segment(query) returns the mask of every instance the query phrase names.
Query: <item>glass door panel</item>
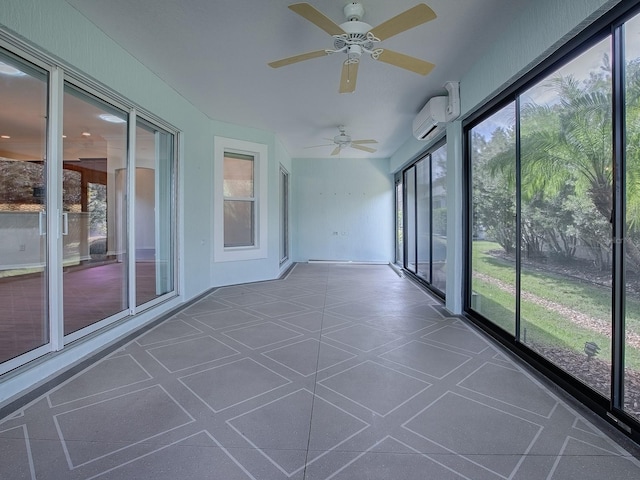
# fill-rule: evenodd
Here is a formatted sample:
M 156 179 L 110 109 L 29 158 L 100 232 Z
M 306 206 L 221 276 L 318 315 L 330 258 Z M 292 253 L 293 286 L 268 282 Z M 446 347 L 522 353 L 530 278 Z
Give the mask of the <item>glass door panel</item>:
M 66 83 L 64 88 L 63 195 L 63 288 L 64 334 L 67 335 L 123 311 L 128 308 L 126 226 L 127 114 L 77 89 Z
M 46 73 L 0 53 L 0 162 L 0 363 L 4 362 L 43 345 L 49 343 L 49 325 L 47 316 L 46 197 L 46 166 L 45 158 L 46 146 L 48 79 Z
M 416 167 L 412 166 L 404 172 L 405 198 L 406 215 L 405 222 L 405 229 L 406 233 L 405 242 L 406 249 L 405 262 L 405 269 L 417 274 L 416 245 Z
M 136 128 L 135 213 L 135 259 L 136 305 L 140 305 L 174 290 L 174 269 L 173 192 L 174 135 L 159 129 L 150 123 L 138 119 Z
M 508 332 L 515 335 L 516 277 L 515 248 L 516 244 L 516 207 L 515 170 L 516 166 L 515 153 L 515 105 L 511 103 L 473 128 L 470 133 L 470 144 L 472 179 L 471 260 L 471 308 Z
M 280 189 L 279 202 L 280 235 L 279 243 L 280 261 L 280 265 L 284 264 L 289 259 L 289 174 L 285 168 L 280 164 L 279 176 L 280 180 L 279 185 Z
M 417 244 L 417 275 L 427 282 L 431 283 L 431 212 L 430 157 L 428 156 L 416 163 L 416 211 L 417 223 L 416 228 L 417 236 L 416 240 Z
M 403 216 L 404 209 L 403 202 L 403 185 L 402 181 L 398 179 L 395 184 L 396 220 L 395 218 L 396 236 L 396 246 L 395 263 L 401 266 L 404 264 L 404 240 L 403 229 L 404 231 Z
M 613 201 L 612 176 L 611 75 L 605 67 L 611 54 L 611 42 L 607 38 L 532 87 L 521 95 L 521 239 L 522 257 L 521 280 L 521 341 L 525 344 L 605 396 L 610 396 L 611 346 L 611 281 L 612 263 L 611 220 Z
M 625 134 L 626 146 L 626 198 L 626 230 L 625 253 L 626 277 L 625 313 L 624 400 L 624 410 L 640 421 L 640 152 L 638 148 L 640 144 L 640 44 L 637 40 L 640 36 L 640 14 L 627 22 L 624 27 L 625 39 L 625 63 L 626 69 L 625 90 L 626 130 Z

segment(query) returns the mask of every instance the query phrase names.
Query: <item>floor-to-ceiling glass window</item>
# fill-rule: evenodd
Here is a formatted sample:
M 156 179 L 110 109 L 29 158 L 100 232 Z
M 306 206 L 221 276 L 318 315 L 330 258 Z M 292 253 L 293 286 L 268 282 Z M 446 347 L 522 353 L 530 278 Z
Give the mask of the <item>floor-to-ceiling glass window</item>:
M 441 141 L 405 169 L 401 175 L 402 181 L 396 181 L 396 223 L 401 221 L 402 229 L 398 229 L 396 241 L 396 251 L 404 245 L 404 256 L 400 256 L 396 252 L 396 259 L 400 258 L 405 269 L 415 274 L 423 282 L 443 294 L 446 286 L 446 227 L 447 222 L 446 199 L 446 175 L 447 151 L 445 142 Z
M 447 224 L 447 205 L 446 200 L 447 184 L 447 145 L 443 144 L 431 154 L 431 217 L 432 221 L 431 240 L 432 273 L 431 280 L 431 284 L 443 293 L 446 289 Z
M 413 273 L 417 273 L 417 267 L 416 216 L 416 168 L 415 165 L 404 171 L 405 200 L 404 204 L 405 206 L 404 231 L 406 232 L 405 243 L 405 253 L 404 257 L 405 261 L 404 267 Z
M 431 179 L 430 154 L 416 163 L 416 229 L 417 261 L 417 275 L 427 282 L 431 283 Z
M 625 23 L 624 27 L 625 103 L 625 133 L 626 193 L 625 197 L 626 209 L 626 239 L 624 253 L 626 268 L 624 335 L 625 341 L 624 370 L 624 411 L 640 420 L 640 41 L 640 14 Z
M 49 343 L 49 327 L 47 315 L 47 243 L 46 220 L 47 207 L 46 198 L 46 149 L 48 76 L 46 72 L 0 51 L 0 363 Z
M 506 341 L 555 372 L 574 388 L 606 407 L 620 425 L 635 424 L 640 420 L 640 213 L 640 13 L 605 26 L 570 53 L 550 59 L 548 65 L 542 65 L 539 74 L 526 79 L 465 125 L 470 175 L 469 249 L 471 253 L 466 309 L 481 321 L 490 321 L 508 332 L 493 330 Z
M 141 305 L 174 290 L 174 227 L 175 223 L 172 198 L 174 197 L 174 176 L 173 172 L 175 144 L 174 135 L 142 119 L 136 121 L 135 176 L 135 273 L 136 305 Z
M 472 186 L 470 218 L 471 254 L 471 290 L 470 307 L 511 334 L 515 334 L 516 281 L 516 198 L 515 169 L 516 165 L 515 150 L 515 103 L 510 103 L 476 125 L 470 130 L 469 147 Z
M 127 211 L 126 194 L 128 178 L 127 167 L 127 113 L 120 110 L 66 82 L 64 89 L 63 132 L 63 169 L 74 174 L 63 174 L 63 243 L 64 257 L 63 294 L 64 334 L 69 334 L 128 309 L 127 256 Z
M 520 95 L 521 183 L 521 313 L 521 341 L 604 395 L 610 395 L 612 243 L 611 239 L 612 191 L 612 134 L 611 71 L 608 64 L 611 54 L 611 40 L 606 38 L 542 79 Z
M 395 263 L 401 266 L 404 264 L 404 227 L 403 220 L 404 216 L 403 195 L 403 184 L 400 176 L 395 181 L 395 230 L 396 234 L 395 245 Z

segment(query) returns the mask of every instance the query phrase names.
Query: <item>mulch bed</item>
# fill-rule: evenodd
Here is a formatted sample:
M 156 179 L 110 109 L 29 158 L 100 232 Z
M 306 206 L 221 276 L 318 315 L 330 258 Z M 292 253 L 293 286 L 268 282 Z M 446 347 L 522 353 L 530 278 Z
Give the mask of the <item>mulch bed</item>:
M 598 358 L 588 360 L 586 355 L 574 351 L 551 346 L 528 343 L 528 346 L 553 363 L 559 366 L 572 375 L 607 397 L 610 396 L 611 363 Z M 624 383 L 625 396 L 624 401 L 624 410 L 640 421 L 640 372 L 626 369 Z

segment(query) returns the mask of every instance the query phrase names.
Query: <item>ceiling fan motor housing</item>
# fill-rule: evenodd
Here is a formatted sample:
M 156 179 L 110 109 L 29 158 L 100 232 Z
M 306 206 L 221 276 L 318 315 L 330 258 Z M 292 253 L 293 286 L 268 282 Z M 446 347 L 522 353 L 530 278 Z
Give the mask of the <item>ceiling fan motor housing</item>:
M 362 4 L 358 2 L 352 2 L 347 4 L 346 4 L 343 10 L 344 14 L 348 21 L 359 21 L 363 17 L 364 13 L 364 8 Z

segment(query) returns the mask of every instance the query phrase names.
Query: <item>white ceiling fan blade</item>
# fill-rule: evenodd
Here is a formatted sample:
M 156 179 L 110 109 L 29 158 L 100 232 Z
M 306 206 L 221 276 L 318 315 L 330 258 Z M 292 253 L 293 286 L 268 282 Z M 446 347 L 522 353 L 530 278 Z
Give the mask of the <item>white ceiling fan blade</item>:
M 333 156 L 338 155 L 341 149 L 340 145 L 338 145 L 331 153 L 330 155 Z
M 288 8 L 303 17 L 323 30 L 330 35 L 341 35 L 345 33 L 341 27 L 311 5 L 307 3 L 290 4 Z
M 357 78 L 358 68 L 359 63 L 349 63 L 346 60 L 342 68 L 340 84 L 339 93 L 351 93 L 355 91 Z
M 354 144 L 352 142 L 351 146 L 352 148 L 364 151 L 371 153 L 373 153 L 377 150 L 371 148 L 360 145 Z
M 377 60 L 417 73 L 421 75 L 426 75 L 432 71 L 435 66 L 434 64 L 417 58 L 386 49 L 384 49 L 378 56 Z
M 352 140 L 351 143 L 354 144 L 366 144 L 379 143 L 375 140 L 371 139 L 368 139 L 364 140 Z
M 328 55 L 325 50 L 318 50 L 320 51 L 315 51 L 297 55 L 272 62 L 268 63 L 269 66 L 273 68 L 277 68 L 299 62 L 306 60 Z
M 436 18 L 435 12 L 425 4 L 419 4 L 414 7 L 386 21 L 372 29 L 371 33 L 380 40 L 384 40 L 398 34 Z

